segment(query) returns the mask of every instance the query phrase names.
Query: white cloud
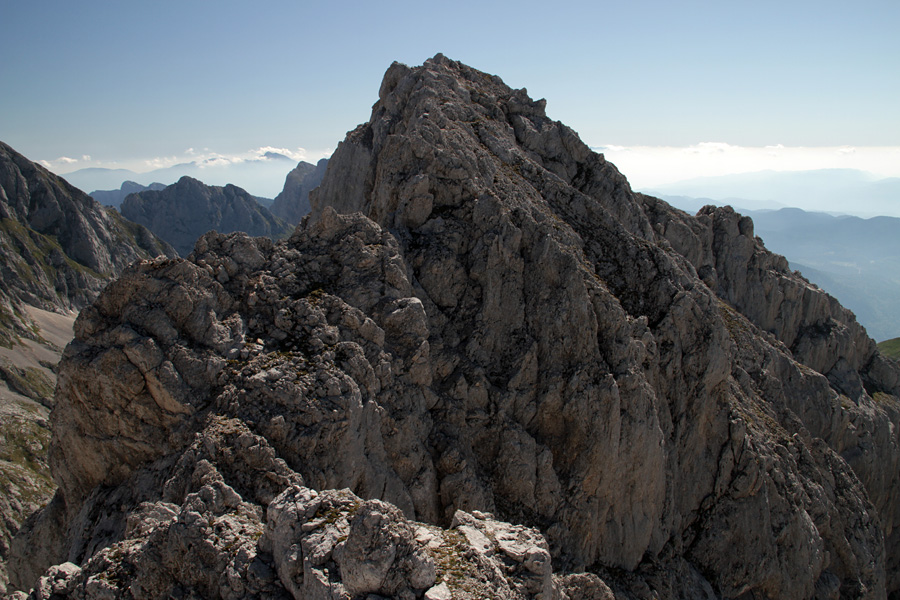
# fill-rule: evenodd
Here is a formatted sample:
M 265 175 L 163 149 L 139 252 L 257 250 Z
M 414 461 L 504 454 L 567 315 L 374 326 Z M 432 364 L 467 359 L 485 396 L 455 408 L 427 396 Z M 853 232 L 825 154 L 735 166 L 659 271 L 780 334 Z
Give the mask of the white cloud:
M 224 167 L 243 162 L 246 160 L 240 157 L 230 157 L 219 155 L 213 155 L 196 162 L 197 166 L 201 168 L 212 167 Z
M 294 149 L 271 147 L 273 146 L 265 146 L 257 149 L 255 151 L 257 158 L 264 159 L 267 153 L 274 153 L 286 156 L 298 162 L 307 159 L 307 151 L 301 147 Z
M 134 170 L 145 171 L 169 167 L 184 161 L 179 159 L 177 156 L 172 156 L 168 157 L 156 157 L 142 161 L 143 165 L 136 165 Z
M 721 142 L 702 142 L 697 145 L 685 148 L 684 151 L 693 154 L 722 154 L 726 152 L 732 151 L 737 148 L 737 147 Z
M 302 147 L 288 148 L 267 145 L 249 149 L 243 152 L 223 153 L 205 147 L 201 150 L 193 146 L 174 154 L 161 156 L 134 158 L 113 157 L 97 159 L 85 153 L 78 159 L 64 156 L 54 159 L 39 160 L 49 170 L 63 175 L 87 167 L 119 168 L 132 170 L 137 173 L 143 173 L 184 163 L 192 163 L 198 167 L 212 171 L 216 169 L 226 169 L 231 166 L 253 162 L 257 162 L 281 166 L 275 157 L 267 156 L 267 153 L 279 154 L 287 157 L 296 163 L 300 161 L 315 162 L 322 158 L 330 156 L 333 152 L 333 148 L 310 150 Z
M 59 172 L 63 170 L 71 170 L 73 166 L 79 163 L 79 159 L 77 159 L 65 156 L 63 156 L 50 160 L 40 160 L 39 162 L 49 170 L 55 172 Z
M 643 189 L 698 177 L 724 175 L 766 170 L 789 171 L 841 168 L 862 170 L 884 177 L 900 177 L 900 147 L 858 147 L 842 146 L 820 147 L 787 147 L 780 144 L 755 147 L 737 146 L 719 142 L 705 142 L 686 147 L 628 146 L 605 145 L 594 149 L 602 152 L 629 180 L 635 189 Z

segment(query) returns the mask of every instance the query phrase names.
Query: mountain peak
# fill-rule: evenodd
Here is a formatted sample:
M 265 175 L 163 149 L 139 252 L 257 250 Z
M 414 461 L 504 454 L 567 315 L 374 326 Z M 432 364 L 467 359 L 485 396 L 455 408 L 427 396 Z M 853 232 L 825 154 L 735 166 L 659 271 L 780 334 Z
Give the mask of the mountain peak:
M 651 233 L 625 177 L 599 154 L 593 153 L 570 128 L 545 116 L 546 100 L 532 100 L 524 89 L 511 89 L 499 78 L 439 55 L 416 68 L 394 62 L 385 74 L 369 121 L 353 130 L 334 152 L 329 165 L 329 176 L 310 197 L 314 219 L 325 199 L 339 212 L 360 211 L 385 226 L 414 225 L 428 218 L 430 212 L 460 205 L 465 200 L 489 192 L 504 197 L 499 188 L 524 184 L 541 188 L 553 178 L 559 185 L 571 185 L 580 193 L 591 193 L 591 185 L 604 185 L 614 192 L 616 200 L 605 207 L 632 231 L 646 237 Z M 401 164 L 412 171 L 402 174 L 406 181 L 385 179 L 375 172 L 376 164 L 387 173 L 398 171 Z
M 121 205 L 122 215 L 143 225 L 173 245 L 180 255 L 187 256 L 200 236 L 210 230 L 215 230 L 225 233 L 244 231 L 251 235 L 282 237 L 288 233 L 289 227 L 259 203 L 245 190 L 232 184 L 221 186 L 209 186 L 189 176 L 182 176 L 176 183 L 161 190 L 146 190 L 128 195 Z
M 327 164 L 323 182 L 311 194 L 312 212 L 286 241 L 207 233 L 186 260 L 145 262 L 131 268 L 83 313 L 61 367 L 51 460 L 60 495 L 17 539 L 16 551 L 37 556 L 16 569 L 17 582 L 43 572 L 45 556 L 78 557 L 83 566 L 52 572 L 70 590 L 88 580 L 165 595 L 190 588 L 208 596 L 448 597 L 610 597 L 604 578 L 624 597 L 834 597 L 866 591 L 877 598 L 900 588 L 900 475 L 893 466 L 900 464 L 900 369 L 879 354 L 851 314 L 762 246 L 748 217 L 711 206 L 694 217 L 632 190 L 624 177 L 566 126 L 546 117 L 545 104 L 499 79 L 439 55 L 419 67 L 389 66 L 369 120 L 349 133 Z M 484 565 L 497 556 L 507 565 L 483 582 L 466 559 Z M 446 555 L 467 565 L 460 582 Z M 84 539 L 67 536 L 76 524 Z

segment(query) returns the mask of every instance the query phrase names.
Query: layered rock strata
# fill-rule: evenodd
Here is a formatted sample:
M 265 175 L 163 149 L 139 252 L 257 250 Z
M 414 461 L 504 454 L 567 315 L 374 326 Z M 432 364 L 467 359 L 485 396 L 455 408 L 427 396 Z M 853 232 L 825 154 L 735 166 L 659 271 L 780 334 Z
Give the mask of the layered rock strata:
M 547 118 L 544 104 L 490 76 L 438 55 L 417 69 L 395 64 L 387 72 L 369 122 L 352 131 L 336 151 L 312 200 L 312 214 L 287 242 L 212 233 L 202 236 L 188 260 L 149 260 L 131 267 L 80 315 L 60 369 L 50 460 L 59 493 L 16 539 L 11 567 L 15 585 L 74 598 L 122 596 L 367 597 L 694 598 L 881 598 L 898 589 L 900 380 L 896 364 L 883 359 L 850 314 L 764 249 L 748 221 L 728 209 L 706 209 L 694 218 L 632 191 L 624 177 L 566 127 Z M 441 563 L 442 549 L 456 544 L 463 559 Z M 503 549 L 514 536 L 520 550 Z

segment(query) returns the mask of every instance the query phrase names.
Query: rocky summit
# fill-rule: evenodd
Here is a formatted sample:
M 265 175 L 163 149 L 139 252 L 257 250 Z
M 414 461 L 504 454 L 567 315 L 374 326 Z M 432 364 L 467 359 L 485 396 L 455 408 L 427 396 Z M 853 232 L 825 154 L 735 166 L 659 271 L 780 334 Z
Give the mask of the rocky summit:
M 181 256 L 187 256 L 191 252 L 198 237 L 211 230 L 227 233 L 242 231 L 254 236 L 283 237 L 289 233 L 290 227 L 257 202 L 248 192 L 234 185 L 218 186 L 209 186 L 185 175 L 177 182 L 161 190 L 147 190 L 127 195 L 121 204 L 121 211 L 126 218 L 145 226 L 173 246 Z
M 26 523 L 12 544 L 11 582 L 34 598 L 570 598 L 884 598 L 900 589 L 898 529 L 900 522 L 900 368 L 880 354 L 850 313 L 764 248 L 750 221 L 728 208 L 706 208 L 693 217 L 633 191 L 614 166 L 545 114 L 545 104 L 491 76 L 438 55 L 416 69 L 394 63 L 386 73 L 370 120 L 350 133 L 330 159 L 324 181 L 311 196 L 312 213 L 286 242 L 208 232 L 186 260 L 156 259 L 134 264 L 81 313 L 59 369 L 50 462 L 59 490 L 51 503 Z

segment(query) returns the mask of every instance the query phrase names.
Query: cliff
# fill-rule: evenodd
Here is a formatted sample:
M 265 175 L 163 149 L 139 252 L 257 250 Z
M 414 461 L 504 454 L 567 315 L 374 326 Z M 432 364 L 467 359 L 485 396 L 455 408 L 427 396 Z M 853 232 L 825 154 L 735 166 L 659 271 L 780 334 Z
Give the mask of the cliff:
M 320 184 L 325 174 L 328 159 L 321 159 L 315 166 L 301 161 L 286 177 L 284 188 L 275 198 L 271 209 L 273 214 L 294 225 L 298 224 L 303 217 L 310 212 L 309 193 Z
M 59 492 L 16 538 L 10 564 L 13 582 L 38 597 L 150 596 L 364 598 L 368 594 L 405 598 L 883 598 L 898 589 L 900 370 L 882 357 L 848 310 L 788 268 L 753 236 L 752 222 L 729 209 L 704 209 L 695 218 L 633 191 L 615 167 L 587 148 L 572 130 L 546 116 L 544 104 L 498 79 L 439 55 L 414 69 L 396 63 L 387 70 L 370 120 L 350 133 L 331 158 L 323 183 L 311 194 L 312 213 L 287 241 L 208 233 L 186 260 L 148 260 L 131 267 L 80 315 L 60 368 L 50 461 Z
M 162 254 L 173 255 L 172 249 L 145 229 L 124 219 L 113 210 L 107 211 L 83 192 L 0 142 L 0 261 L 6 298 L 50 310 L 77 310 L 90 302 L 108 281 L 133 261 Z
M 122 203 L 121 210 L 125 217 L 144 226 L 174 246 L 181 256 L 188 255 L 201 235 L 211 230 L 227 233 L 243 231 L 253 236 L 282 237 L 290 231 L 289 226 L 272 214 L 269 210 L 262 206 L 246 191 L 233 185 L 220 186 L 208 186 L 195 179 L 185 176 L 175 183 L 160 191 L 148 190 L 128 195 Z
M 121 217 L 115 210 L 106 210 L 82 192 L 0 142 L 0 346 L 0 593 L 5 590 L 7 580 L 5 564 L 10 553 L 10 542 L 25 517 L 48 502 L 55 489 L 46 460 L 50 437 L 47 418 L 56 381 L 53 369 L 64 346 L 71 338 L 72 313 L 93 301 L 100 290 L 130 262 L 162 254 L 175 255 L 175 251 L 144 228 Z

